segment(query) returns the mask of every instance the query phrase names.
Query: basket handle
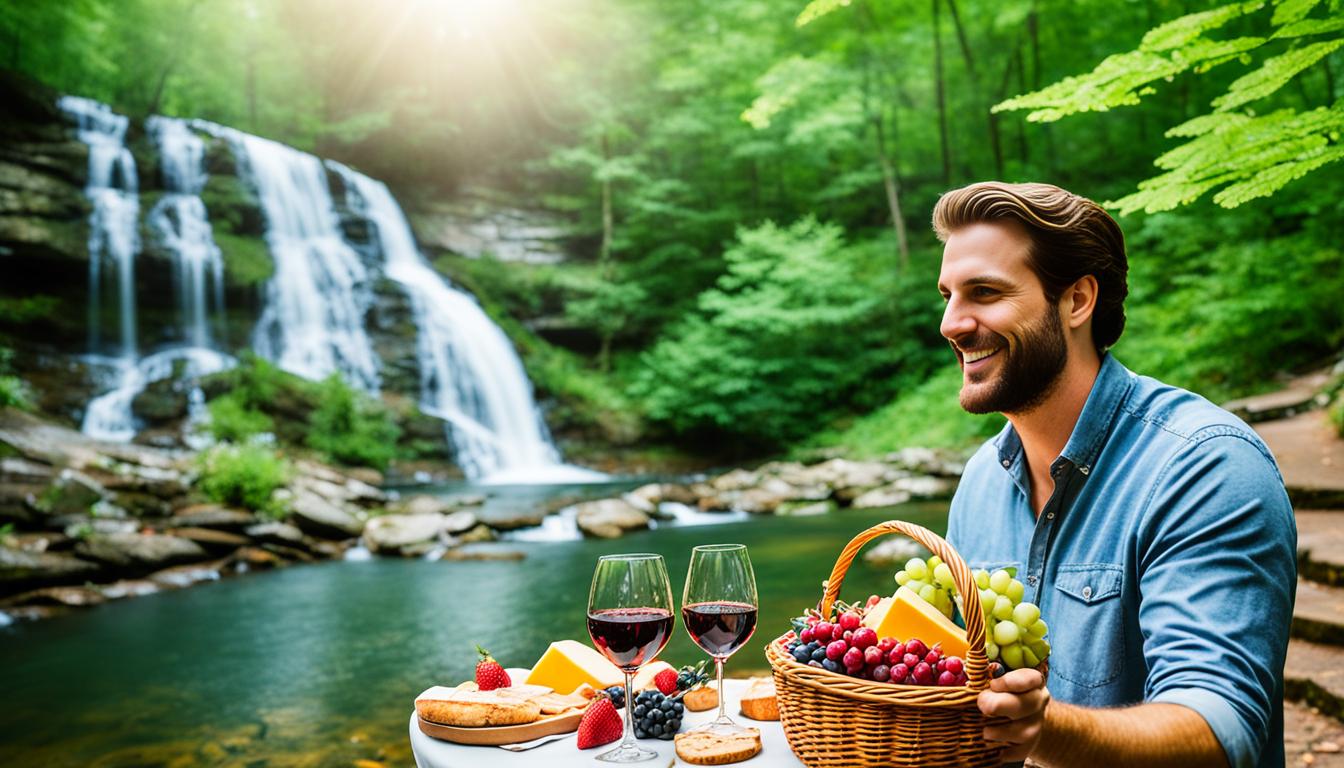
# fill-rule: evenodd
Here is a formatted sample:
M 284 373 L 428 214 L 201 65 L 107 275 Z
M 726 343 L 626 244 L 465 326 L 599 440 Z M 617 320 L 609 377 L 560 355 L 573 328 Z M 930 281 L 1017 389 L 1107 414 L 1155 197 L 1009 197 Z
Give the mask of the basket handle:
M 963 614 L 969 647 L 964 661 L 969 688 L 976 691 L 987 689 L 989 680 L 988 662 L 985 652 L 985 624 L 979 601 L 979 592 L 970 569 L 962 558 L 946 540 L 924 527 L 906 522 L 893 520 L 877 524 L 855 536 L 842 551 L 830 575 L 820 609 L 822 617 L 829 620 L 834 603 L 838 596 L 845 576 L 859 550 L 871 540 L 889 534 L 898 533 L 912 538 L 940 557 L 951 569 L 955 584 L 964 606 Z

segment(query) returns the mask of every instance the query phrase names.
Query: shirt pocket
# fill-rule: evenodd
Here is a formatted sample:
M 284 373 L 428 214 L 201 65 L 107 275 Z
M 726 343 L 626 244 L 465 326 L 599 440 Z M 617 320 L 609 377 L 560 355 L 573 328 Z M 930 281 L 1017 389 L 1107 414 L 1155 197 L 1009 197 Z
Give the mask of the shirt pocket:
M 1123 570 L 1120 565 L 1101 563 L 1061 564 L 1056 574 L 1055 587 L 1060 594 L 1053 597 L 1048 622 L 1051 629 L 1052 652 L 1049 672 L 1079 686 L 1094 688 L 1109 684 L 1119 677 L 1125 655 L 1125 638 L 1122 594 Z

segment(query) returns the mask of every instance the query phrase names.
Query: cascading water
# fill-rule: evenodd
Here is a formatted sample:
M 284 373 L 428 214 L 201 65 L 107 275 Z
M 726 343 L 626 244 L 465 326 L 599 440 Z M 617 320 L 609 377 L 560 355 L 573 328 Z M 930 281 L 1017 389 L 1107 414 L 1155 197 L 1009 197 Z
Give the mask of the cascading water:
M 253 345 L 257 353 L 288 371 L 315 380 L 337 372 L 354 385 L 372 394 L 379 389 L 378 363 L 363 323 L 372 302 L 369 276 L 358 254 L 343 240 L 321 160 L 279 143 L 224 127 L 196 120 L 193 125 L 230 141 L 240 159 L 240 171 L 247 176 L 258 194 L 267 223 L 266 239 L 276 269 L 266 288 L 266 304 L 254 333 Z
M 606 475 L 562 463 L 533 399 L 530 382 L 510 342 L 470 295 L 453 287 L 427 264 L 417 247 L 403 212 L 384 184 L 331 161 L 329 165 L 345 180 L 351 207 L 372 222 L 386 275 L 404 288 L 411 302 L 418 331 L 417 354 L 421 385 L 421 409 L 447 421 L 447 432 L 459 464 L 470 479 L 489 484 L 591 482 L 605 479 Z
M 203 142 L 181 120 L 155 116 L 146 123 L 158 146 L 166 193 L 149 213 L 148 221 L 157 238 L 172 255 L 183 345 L 161 350 L 136 361 L 132 350 L 120 358 L 116 386 L 88 403 L 82 431 L 103 439 L 125 441 L 135 437 L 136 427 L 132 409 L 133 400 L 152 382 L 175 376 L 194 379 L 230 367 L 235 361 L 214 347 L 209 325 L 208 295 L 213 294 L 215 312 L 223 312 L 223 262 L 214 241 L 205 206 L 199 195 L 205 183 Z M 193 406 L 192 420 L 199 420 L 202 397 L 194 388 L 188 397 Z M 89 248 L 93 259 L 94 249 L 92 236 Z M 134 209 L 129 222 L 134 230 Z M 134 308 L 132 304 L 131 322 L 134 326 Z M 213 281 L 213 293 L 206 283 Z

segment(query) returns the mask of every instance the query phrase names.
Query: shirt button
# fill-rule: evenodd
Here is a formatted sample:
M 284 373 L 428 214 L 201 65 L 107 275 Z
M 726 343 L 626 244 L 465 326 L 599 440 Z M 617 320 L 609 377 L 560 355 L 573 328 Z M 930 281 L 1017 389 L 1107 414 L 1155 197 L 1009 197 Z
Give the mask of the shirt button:
M 1035 586 L 1037 582 L 1037 577 L 1034 575 L 1030 575 L 1027 580 L 1029 585 Z
M 1088 475 L 1090 470 L 1090 466 L 1084 465 L 1079 467 L 1079 471 L 1084 475 Z
M 1089 599 L 1092 595 L 1092 589 L 1090 586 L 1086 586 L 1082 589 L 1081 594 L 1084 599 Z
M 1005 458 L 1002 462 L 1002 466 L 1006 468 L 1010 466 L 1011 465 L 1011 461 Z
M 1049 519 L 1054 519 L 1056 513 L 1050 512 L 1046 514 L 1048 520 Z

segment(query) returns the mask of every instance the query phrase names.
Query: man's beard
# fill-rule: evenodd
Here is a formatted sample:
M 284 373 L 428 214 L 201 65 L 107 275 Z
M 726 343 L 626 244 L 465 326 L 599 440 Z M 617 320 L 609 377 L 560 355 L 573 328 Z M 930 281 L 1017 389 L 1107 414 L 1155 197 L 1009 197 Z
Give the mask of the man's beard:
M 1058 313 L 1052 308 L 1047 310 L 1039 321 L 1025 328 L 1014 346 L 1010 347 L 1007 338 L 989 331 L 957 346 L 974 349 L 997 346 L 1004 357 L 996 377 L 983 393 L 972 395 L 965 383 L 960 394 L 960 405 L 968 412 L 978 414 L 995 412 L 1008 413 L 1025 413 L 1040 405 L 1052 392 L 1067 361 L 1067 343 Z

